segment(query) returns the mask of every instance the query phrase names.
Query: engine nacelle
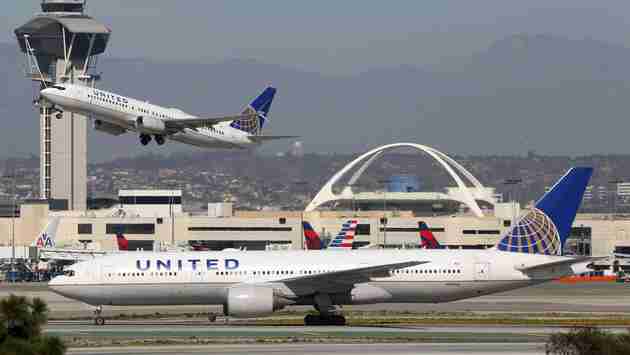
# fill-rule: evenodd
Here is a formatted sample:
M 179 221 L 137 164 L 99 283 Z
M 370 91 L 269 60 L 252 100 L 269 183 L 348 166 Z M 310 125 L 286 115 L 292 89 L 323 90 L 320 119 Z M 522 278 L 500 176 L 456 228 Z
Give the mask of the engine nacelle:
M 331 294 L 331 300 L 333 304 L 344 305 L 372 304 L 385 302 L 392 298 L 391 294 L 385 290 L 379 287 L 364 284 L 353 288 L 352 290 L 346 293 Z
M 244 285 L 233 287 L 228 289 L 227 294 L 227 300 L 224 306 L 224 314 L 230 316 L 240 318 L 263 317 L 271 314 L 275 311 L 284 308 L 290 301 L 275 294 L 273 288 L 262 286 Z
M 126 129 L 122 127 L 100 120 L 94 120 L 93 125 L 94 129 L 100 131 L 117 136 L 125 133 Z
M 135 124 L 136 129 L 141 133 L 150 134 L 163 134 L 165 131 L 165 125 L 162 120 L 151 117 L 145 117 L 141 116 L 136 119 Z

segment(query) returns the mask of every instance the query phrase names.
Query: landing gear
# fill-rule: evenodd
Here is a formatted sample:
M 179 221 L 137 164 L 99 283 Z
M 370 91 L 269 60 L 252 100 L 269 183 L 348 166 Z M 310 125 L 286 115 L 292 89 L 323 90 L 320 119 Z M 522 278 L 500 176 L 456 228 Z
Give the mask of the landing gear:
M 57 112 L 55 115 L 56 119 L 62 119 L 63 117 L 63 112 L 61 111 Z
M 144 146 L 146 146 L 151 140 L 151 136 L 147 134 L 140 134 L 139 139 L 140 139 L 140 143 Z
M 212 323 L 216 322 L 217 318 L 217 315 L 214 313 L 209 313 L 208 315 L 208 319 L 210 323 Z
M 102 310 L 102 306 L 100 305 L 96 307 L 96 308 L 94 311 L 94 324 L 98 326 L 102 326 L 105 325 L 105 319 L 101 316 Z
M 160 135 L 156 135 L 154 136 L 155 142 L 159 145 L 163 145 L 165 143 L 165 139 L 164 136 Z
M 343 315 L 331 314 L 324 315 L 322 314 L 316 315 L 310 314 L 304 317 L 304 324 L 307 326 L 333 325 L 336 326 L 346 326 L 346 320 Z
M 337 309 L 331 302 L 330 295 L 319 293 L 314 296 L 314 305 L 319 314 L 319 315 L 308 314 L 304 319 L 304 324 L 308 326 L 329 325 L 343 326 L 346 325 L 346 320 L 344 316 L 338 313 Z

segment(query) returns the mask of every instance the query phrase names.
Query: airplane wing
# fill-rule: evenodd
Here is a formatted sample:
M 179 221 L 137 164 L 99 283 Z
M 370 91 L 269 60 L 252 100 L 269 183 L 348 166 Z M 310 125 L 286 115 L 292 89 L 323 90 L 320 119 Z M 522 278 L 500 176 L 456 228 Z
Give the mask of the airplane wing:
M 290 139 L 301 138 L 298 136 L 249 136 L 248 138 L 252 141 L 256 143 L 262 143 L 268 141 L 284 139 Z
M 409 261 L 399 263 L 387 264 L 337 271 L 312 275 L 307 275 L 276 281 L 283 284 L 288 288 L 297 296 L 312 294 L 318 292 L 324 292 L 329 293 L 342 292 L 353 288 L 355 284 L 368 282 L 372 277 L 385 277 L 389 276 L 391 271 L 428 263 L 428 261 Z
M 192 128 L 190 129 L 210 127 L 219 123 L 245 119 L 249 119 L 256 116 L 256 114 L 243 114 L 241 115 L 221 116 L 217 117 L 205 118 L 190 118 L 174 119 L 164 120 L 165 127 L 170 130 L 182 130 L 185 128 Z

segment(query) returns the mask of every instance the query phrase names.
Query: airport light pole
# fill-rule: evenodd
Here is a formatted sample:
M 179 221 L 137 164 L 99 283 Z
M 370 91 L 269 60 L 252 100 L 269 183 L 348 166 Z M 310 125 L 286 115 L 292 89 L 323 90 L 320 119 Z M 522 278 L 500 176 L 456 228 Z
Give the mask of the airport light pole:
M 379 183 L 383 184 L 383 218 L 382 222 L 383 228 L 383 245 L 385 249 L 387 245 L 387 226 L 388 222 L 387 215 L 387 185 L 391 181 L 387 179 L 383 180 L 379 180 Z
M 303 224 L 304 220 L 304 208 L 300 209 L 300 240 L 302 240 L 302 249 L 306 249 L 306 242 L 304 236 L 304 228 Z M 295 181 L 293 184 L 297 186 L 301 186 L 303 190 L 305 186 L 307 190 L 308 182 L 306 181 L 303 180 L 299 181 Z M 308 200 L 310 196 L 306 192 L 307 200 Z
M 510 201 L 510 190 L 514 189 L 516 190 L 518 186 L 523 180 L 520 178 L 509 178 L 504 180 L 503 184 L 508 186 L 506 191 L 508 194 L 508 201 L 511 202 L 511 212 L 512 217 L 511 226 L 513 226 L 516 222 L 516 211 L 515 204 L 518 203 L 520 208 L 520 203 L 518 200 L 518 195 L 515 191 L 511 194 L 514 201 Z

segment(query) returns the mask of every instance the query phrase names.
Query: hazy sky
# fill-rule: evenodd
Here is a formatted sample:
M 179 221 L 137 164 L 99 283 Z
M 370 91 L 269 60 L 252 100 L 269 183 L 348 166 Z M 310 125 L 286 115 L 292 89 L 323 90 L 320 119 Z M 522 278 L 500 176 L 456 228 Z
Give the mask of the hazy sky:
M 431 64 L 484 49 L 494 40 L 516 33 L 549 33 L 577 39 L 589 37 L 630 46 L 630 0 L 593 1 L 589 0 L 538 0 L 516 1 L 500 0 L 372 1 L 368 0 L 354 1 L 323 0 L 315 1 L 276 0 L 272 1 L 246 1 L 238 0 L 220 1 L 128 0 L 90 0 L 88 4 L 88 13 L 111 27 L 113 32 L 107 55 L 118 57 L 151 57 L 157 60 L 219 61 L 228 58 L 253 58 L 266 62 L 299 67 L 311 71 L 337 74 L 400 64 Z M 1 42 L 14 42 L 13 29 L 28 20 L 39 7 L 39 0 L 10 1 L 0 14 Z

